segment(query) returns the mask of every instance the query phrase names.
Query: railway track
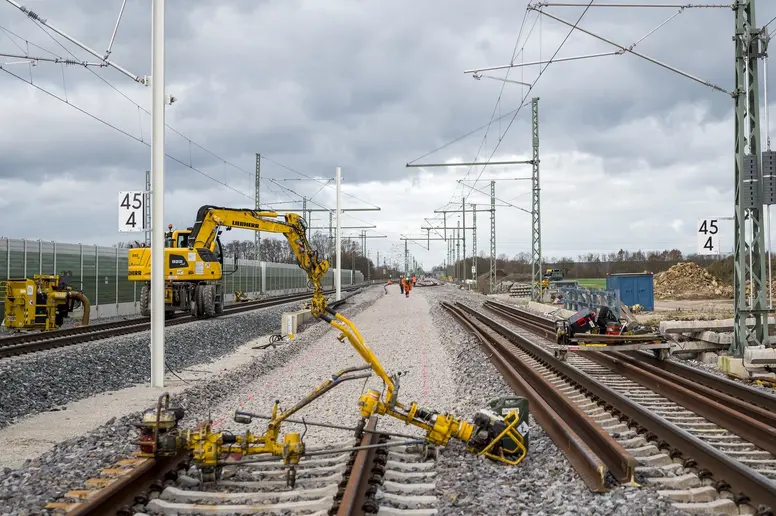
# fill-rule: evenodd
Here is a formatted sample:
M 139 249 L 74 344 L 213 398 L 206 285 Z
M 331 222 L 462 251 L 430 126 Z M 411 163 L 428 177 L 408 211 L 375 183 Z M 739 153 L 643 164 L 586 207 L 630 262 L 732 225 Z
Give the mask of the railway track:
M 318 516 L 379 514 L 401 516 L 410 508 L 413 516 L 435 515 L 437 499 L 434 493 L 435 462 L 425 460 L 420 453 L 409 453 L 399 447 L 407 441 L 392 442 L 393 437 L 376 431 L 377 418 L 372 416 L 353 438 L 323 446 L 307 446 L 306 453 L 295 470 L 293 486 L 288 483 L 288 468 L 277 459 L 237 461 L 224 467 L 218 483 L 202 484 L 197 468 L 189 463 L 185 454 L 170 458 L 154 459 L 126 458 L 86 482 L 86 489 L 69 492 L 59 501 L 48 504 L 46 508 L 52 514 L 117 516 L 207 514 L 301 514 Z
M 547 425 L 542 420 L 541 402 L 532 403 L 532 411 L 541 425 L 564 453 L 591 489 L 598 490 L 602 485 L 595 476 L 595 466 L 602 467 L 621 482 L 628 479 L 619 464 L 630 465 L 629 456 L 636 460 L 634 481 L 653 485 L 680 508 L 693 513 L 750 514 L 772 514 L 776 504 L 776 427 L 773 410 L 776 397 L 701 371 L 685 372 L 681 364 L 655 360 L 644 352 L 570 354 L 567 362 L 557 359 L 549 348 L 550 343 L 536 338 L 554 336 L 552 321 L 500 303 L 486 302 L 484 307 L 500 318 L 528 331 L 515 330 L 503 322 L 460 303 L 444 306 L 474 333 L 488 350 L 491 359 L 517 393 L 531 398 L 530 386 L 556 413 Z M 621 449 L 610 445 L 599 435 L 598 444 L 585 434 L 590 431 L 580 426 L 579 410 L 596 422 L 599 432 L 615 440 Z M 589 447 L 575 446 L 575 435 L 556 431 L 565 421 Z M 527 387 L 514 379 L 512 375 L 522 375 Z
M 98 340 L 150 330 L 150 320 L 142 317 L 107 323 L 102 323 L 81 327 L 74 327 L 46 332 L 26 333 L 0 338 L 0 359 Z M 279 305 L 291 302 L 304 300 L 310 297 L 310 293 L 303 293 L 286 296 L 276 296 L 254 301 L 239 303 L 234 303 L 224 308 L 223 315 L 230 315 Z M 188 315 L 183 315 L 165 320 L 165 326 L 173 326 L 204 320 Z M 356 286 L 341 289 L 346 292 L 354 291 L 362 287 Z M 343 299 L 338 302 L 333 302 L 328 306 L 334 306 L 345 301 Z M 325 294 L 332 294 L 334 290 L 328 290 Z

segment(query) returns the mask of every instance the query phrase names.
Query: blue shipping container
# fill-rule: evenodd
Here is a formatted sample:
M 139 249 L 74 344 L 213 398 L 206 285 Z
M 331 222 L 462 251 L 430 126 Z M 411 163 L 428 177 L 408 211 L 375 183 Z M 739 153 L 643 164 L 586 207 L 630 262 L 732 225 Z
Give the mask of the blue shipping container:
M 644 311 L 654 311 L 654 304 L 653 273 L 624 273 L 607 275 L 606 282 L 606 290 L 618 290 L 620 299 L 622 303 L 629 307 L 637 304 L 641 305 Z

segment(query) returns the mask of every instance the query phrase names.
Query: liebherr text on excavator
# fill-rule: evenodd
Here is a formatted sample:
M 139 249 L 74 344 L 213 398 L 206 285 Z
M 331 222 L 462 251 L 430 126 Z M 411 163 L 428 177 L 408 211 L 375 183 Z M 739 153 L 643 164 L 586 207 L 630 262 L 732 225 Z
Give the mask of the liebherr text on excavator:
M 227 456 L 266 454 L 281 457 L 291 474 L 305 452 L 305 446 L 300 433 L 290 432 L 280 436 L 281 424 L 299 410 L 344 381 L 370 376 L 369 369 L 383 381 L 385 387 L 380 391 L 371 388 L 359 398 L 359 414 L 365 419 L 373 415 L 387 415 L 426 431 L 425 441 L 431 445 L 446 445 L 452 437 L 465 442 L 469 451 L 509 464 L 517 464 L 526 456 L 528 444 L 528 407 L 525 398 L 510 396 L 490 400 L 487 408 L 477 413 L 472 422 L 411 403 L 405 404 L 398 401 L 399 375 L 389 375 L 352 322 L 328 306 L 321 283 L 328 269 L 328 261 L 312 249 L 306 237 L 304 219 L 293 213 L 287 213 L 281 221 L 275 212 L 205 206 L 199 209 L 196 222 L 187 237 L 187 247 L 173 247 L 165 250 L 167 270 L 164 276 L 198 303 L 198 298 L 205 298 L 204 309 L 212 311 L 215 293 L 210 289 L 221 276 L 222 260 L 214 252 L 220 227 L 238 227 L 283 234 L 291 247 L 301 268 L 305 270 L 313 290 L 310 308 L 313 316 L 328 323 L 340 332 L 338 339 L 344 343 L 346 339 L 368 365 L 345 369 L 334 375 L 292 407 L 282 412 L 275 401 L 265 433 L 237 435 L 214 431 L 210 422 L 185 432 L 177 426 L 184 410 L 168 406 L 169 397 L 161 397 L 156 409 L 144 414 L 138 442 L 142 456 L 170 456 L 187 449 L 207 479 L 217 479 Z M 149 274 L 150 248 L 135 249 L 136 269 Z M 249 424 L 252 415 L 235 412 L 235 421 Z M 173 257 L 179 260 L 172 268 Z

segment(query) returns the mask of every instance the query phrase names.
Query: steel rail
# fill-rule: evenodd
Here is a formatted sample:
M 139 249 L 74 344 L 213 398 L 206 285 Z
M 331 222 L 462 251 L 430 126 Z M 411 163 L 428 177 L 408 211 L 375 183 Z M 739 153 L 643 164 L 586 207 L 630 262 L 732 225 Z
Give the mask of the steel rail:
M 96 340 L 145 331 L 150 329 L 150 321 L 145 318 L 135 318 L 128 320 L 81 327 L 20 335 L 0 339 L 0 359 L 13 356 L 73 345 Z M 306 293 L 287 296 L 277 296 L 252 302 L 240 303 L 234 303 L 224 308 L 224 313 L 215 318 L 279 305 L 296 301 L 307 299 L 311 294 Z M 209 320 L 186 315 L 181 317 L 165 320 L 165 326 L 174 326 L 193 322 Z M 345 301 L 347 297 L 329 304 L 336 307 Z M 356 290 L 361 287 L 351 287 L 346 290 Z M 325 293 L 333 293 L 332 290 Z
M 484 301 L 484 307 L 491 310 L 497 310 L 507 312 L 515 317 L 520 319 L 519 324 L 523 327 L 543 337 L 554 341 L 557 335 L 554 321 L 545 317 L 520 310 L 516 308 L 500 303 L 489 301 Z
M 706 398 L 713 400 L 772 427 L 776 427 L 776 396 L 734 381 L 672 361 L 659 360 L 644 352 L 636 351 L 632 352 L 610 352 L 618 359 L 633 364 L 638 364 L 638 368 L 645 370 L 665 381 L 680 385 Z M 541 317 L 504 304 L 485 301 L 486 308 L 529 329 L 539 325 L 538 321 Z M 670 396 L 665 394 L 670 399 L 682 405 L 676 394 Z M 529 326 L 523 322 L 532 318 L 536 323 Z M 592 360 L 599 353 L 592 353 L 587 357 Z M 553 322 L 546 319 L 548 329 Z M 734 433 L 747 438 L 732 429 L 728 428 Z M 546 336 L 545 331 L 539 335 Z
M 664 370 L 690 380 L 693 386 L 705 386 L 734 397 L 767 410 L 772 414 L 776 413 L 776 396 L 772 394 L 758 390 L 750 386 L 698 369 L 671 360 L 665 361 L 657 359 L 645 352 L 626 352 L 625 354 L 641 362 Z
M 143 493 L 149 492 L 152 485 L 162 480 L 166 474 L 177 469 L 179 464 L 187 460 L 188 452 L 181 452 L 174 456 L 157 458 L 150 458 L 131 472 L 100 490 L 94 495 L 67 512 L 67 516 L 101 516 L 117 514 L 119 510 L 131 508 L 136 503 L 135 498 Z
M 640 426 L 674 449 L 677 454 L 694 463 L 698 469 L 706 470 L 712 474 L 717 481 L 727 486 L 738 495 L 736 502 L 741 503 L 747 501 L 763 505 L 772 509 L 776 508 L 776 484 L 751 468 L 712 447 L 707 443 L 623 395 L 600 383 L 584 372 L 556 358 L 540 346 L 493 319 L 464 305 L 464 309 L 485 324 L 498 332 L 531 356 L 578 385 L 603 403 L 617 411 L 622 418 Z
M 459 308 L 448 303 L 441 304 L 447 310 L 476 336 L 489 355 L 491 361 L 510 386 L 514 392 L 527 398 L 536 422 L 541 426 L 566 457 L 591 491 L 606 492 L 605 476 L 607 472 L 607 466 L 579 434 L 574 428 L 579 429 L 584 434 L 587 426 L 591 424 L 599 428 L 589 417 L 579 417 L 580 410 L 574 405 L 576 410 L 572 411 L 570 407 L 561 416 L 539 392 L 548 397 L 548 393 L 555 393 L 561 396 L 568 402 L 555 388 L 546 381 L 541 385 L 528 381 L 524 366 L 519 372 L 515 368 L 524 364 L 513 355 L 508 359 L 509 351 L 500 337 L 488 328 L 476 322 Z M 615 460 L 613 473 L 620 478 L 626 477 L 632 483 L 635 464 L 635 460 L 631 456 L 629 460 Z
M 367 514 L 363 506 L 367 500 L 367 492 L 374 462 L 377 451 L 374 447 L 357 451 L 341 499 L 335 502 L 337 516 L 354 516 Z M 375 433 L 377 422 L 377 416 L 370 416 L 365 429 L 367 430 L 362 437 L 360 446 L 376 445 L 380 438 L 380 434 Z
M 585 358 L 653 391 L 746 440 L 776 456 L 776 428 L 726 405 L 724 400 L 716 401 L 683 386 L 676 379 L 676 375 L 660 375 L 647 370 L 647 365 L 640 365 L 618 357 L 618 353 L 612 353 L 610 357 L 600 353 L 591 353 Z M 724 396 L 718 393 L 717 398 Z
M 682 387 L 705 399 L 724 405 L 724 407 L 776 429 L 776 414 L 766 409 L 723 392 L 695 382 L 678 374 L 672 373 L 646 362 L 642 362 L 632 356 L 622 352 L 612 352 L 610 357 L 628 364 L 636 369 L 659 378 L 667 380 L 674 384 Z

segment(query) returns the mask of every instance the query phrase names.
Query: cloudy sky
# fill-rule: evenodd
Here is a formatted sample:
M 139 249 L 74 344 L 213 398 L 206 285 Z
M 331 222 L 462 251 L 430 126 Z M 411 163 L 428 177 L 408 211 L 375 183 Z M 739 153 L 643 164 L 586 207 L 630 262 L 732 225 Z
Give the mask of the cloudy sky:
M 335 195 L 330 183 L 299 179 L 334 177 L 335 166 L 342 167 L 347 208 L 381 207 L 381 211 L 356 212 L 344 219 L 346 225 L 373 225 L 370 252 L 385 255 L 403 248 L 400 235 L 423 236 L 422 226 L 443 224 L 439 211 L 451 202 L 486 205 L 490 198 L 461 184 L 488 191 L 488 178 L 528 178 L 531 166 L 406 168 L 405 163 L 527 159 L 531 156 L 530 98 L 540 96 L 543 250 L 548 256 L 673 247 L 693 251 L 697 217 L 733 215 L 733 106 L 731 97 L 629 54 L 550 64 L 533 88 L 464 74 L 466 69 L 506 64 L 550 59 L 570 30 L 564 24 L 526 9 L 526 1 L 402 0 L 387 2 L 344 0 L 167 0 L 167 91 L 179 100 L 167 109 L 167 154 L 165 186 L 165 223 L 190 226 L 199 205 L 253 206 L 255 153 L 263 154 L 261 202 L 281 211 L 301 208 L 301 195 L 312 197 L 311 206 L 332 208 Z M 117 232 L 117 191 L 143 189 L 144 171 L 150 167 L 150 90 L 111 68 L 88 68 L 41 62 L 32 67 L 13 57 L 0 57 L 0 201 L 3 236 L 110 245 L 128 237 Z M 729 9 L 687 9 L 637 44 L 635 49 L 730 91 L 734 85 L 733 12 Z M 51 24 L 99 52 L 106 50 L 122 0 L 28 0 L 25 5 Z M 5 0 L 0 0 L 0 54 L 73 57 L 94 62 L 99 60 L 32 21 Z M 530 215 L 512 206 L 530 209 L 529 181 L 497 181 L 497 252 L 512 255 L 530 250 Z M 592 7 L 579 26 L 629 47 L 679 10 Z M 150 75 L 150 2 L 128 1 L 110 58 L 137 76 Z M 557 54 L 557 58 L 613 51 L 613 46 L 574 31 Z M 411 243 L 411 253 L 426 265 L 441 263 L 447 252 L 445 242 L 431 242 L 430 251 Z M 534 65 L 513 68 L 508 79 L 533 83 L 542 68 Z M 489 213 L 478 214 L 477 250 L 489 247 Z M 548 7 L 546 12 L 573 23 L 584 8 Z M 776 16 L 776 5 L 760 0 L 757 21 L 762 25 Z M 722 247 L 732 248 L 732 224 L 722 224 Z M 312 224 L 328 225 L 328 214 L 316 213 Z M 460 216 L 451 213 L 447 225 L 455 226 Z M 512 116 L 524 97 L 529 104 Z M 484 74 L 504 78 L 504 70 Z M 494 119 L 488 130 L 473 131 Z

